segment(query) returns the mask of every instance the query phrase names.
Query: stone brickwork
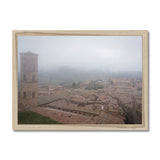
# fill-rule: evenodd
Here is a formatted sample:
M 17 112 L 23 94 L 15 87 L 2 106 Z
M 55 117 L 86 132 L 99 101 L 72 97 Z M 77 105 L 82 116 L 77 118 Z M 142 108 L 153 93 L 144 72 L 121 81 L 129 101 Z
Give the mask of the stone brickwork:
M 37 85 L 38 79 L 38 55 L 34 53 L 30 52 L 25 52 L 20 54 L 20 89 L 20 93 L 19 98 L 20 98 L 19 102 L 20 102 L 19 106 L 19 110 L 24 110 L 26 108 L 33 106 L 37 106 L 37 95 L 38 83 Z

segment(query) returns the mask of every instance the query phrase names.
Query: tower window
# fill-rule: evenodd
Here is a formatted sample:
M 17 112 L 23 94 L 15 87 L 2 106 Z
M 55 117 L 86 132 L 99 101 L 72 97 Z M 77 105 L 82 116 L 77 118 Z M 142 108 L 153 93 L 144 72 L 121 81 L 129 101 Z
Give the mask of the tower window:
M 26 81 L 26 75 L 24 75 L 23 78 L 24 81 Z
M 26 64 L 24 64 L 23 66 L 24 72 L 26 69 Z
M 35 92 L 32 92 L 32 98 L 35 98 Z
M 35 81 L 35 75 L 32 76 L 32 81 Z
M 26 98 L 26 92 L 23 92 L 23 97 Z
M 33 63 L 32 67 L 32 71 L 35 71 L 35 65 Z

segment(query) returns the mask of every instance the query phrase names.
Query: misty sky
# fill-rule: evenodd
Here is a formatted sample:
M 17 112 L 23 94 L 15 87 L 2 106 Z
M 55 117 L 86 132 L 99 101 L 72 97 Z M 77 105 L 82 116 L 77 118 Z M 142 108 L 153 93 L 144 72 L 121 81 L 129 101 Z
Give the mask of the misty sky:
M 100 69 L 104 70 L 125 71 L 142 71 L 142 36 L 18 36 L 18 53 L 30 51 L 39 54 L 38 61 L 39 65 L 39 69 L 54 69 L 67 66 L 68 67 L 84 69 Z

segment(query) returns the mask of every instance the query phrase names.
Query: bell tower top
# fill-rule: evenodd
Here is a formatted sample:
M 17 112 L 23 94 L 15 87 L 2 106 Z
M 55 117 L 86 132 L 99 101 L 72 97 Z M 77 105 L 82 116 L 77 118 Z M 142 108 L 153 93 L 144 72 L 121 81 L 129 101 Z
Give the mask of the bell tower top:
M 28 51 L 29 52 L 20 53 L 20 63 L 21 69 L 20 67 L 21 71 L 20 69 L 21 77 L 21 82 L 31 82 L 38 81 L 38 54 Z
M 36 53 L 30 52 L 32 51 L 28 51 L 26 52 L 21 52 L 20 55 L 37 55 L 38 57 L 38 54 Z

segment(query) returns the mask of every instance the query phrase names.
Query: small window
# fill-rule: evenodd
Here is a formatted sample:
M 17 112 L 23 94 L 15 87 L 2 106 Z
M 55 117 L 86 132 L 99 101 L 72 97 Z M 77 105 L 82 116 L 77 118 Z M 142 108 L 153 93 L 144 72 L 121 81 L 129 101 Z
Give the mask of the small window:
M 26 69 L 26 64 L 24 64 L 23 66 L 24 72 Z
M 26 81 L 26 75 L 24 75 L 23 78 L 24 81 Z
M 35 81 L 35 75 L 32 76 L 32 81 Z
M 32 71 L 35 71 L 35 65 L 33 63 L 32 67 Z
M 35 98 L 35 92 L 32 92 L 32 98 Z
M 26 92 L 23 92 L 23 97 L 26 98 Z

